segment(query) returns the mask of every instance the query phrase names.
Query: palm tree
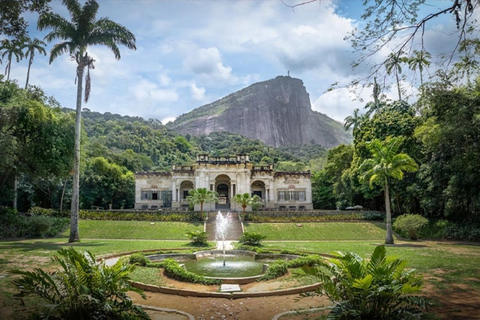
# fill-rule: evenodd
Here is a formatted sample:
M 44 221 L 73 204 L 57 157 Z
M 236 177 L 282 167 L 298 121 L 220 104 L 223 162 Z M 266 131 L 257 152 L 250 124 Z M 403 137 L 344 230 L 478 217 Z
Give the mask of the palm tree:
M 255 207 L 255 206 L 260 204 L 262 200 L 258 195 L 253 195 L 253 196 L 248 193 L 243 193 L 245 194 L 236 194 L 234 198 L 234 201 L 242 206 L 244 216 L 246 211 L 246 207 L 249 206 Z
M 389 184 L 389 179 L 392 178 L 399 180 L 403 180 L 404 172 L 414 172 L 418 170 L 418 166 L 412 158 L 408 154 L 402 153 L 397 153 L 403 141 L 403 137 L 394 137 L 392 138 L 387 138 L 384 142 L 377 139 L 372 140 L 367 146 L 372 155 L 372 158 L 364 160 L 360 168 L 364 172 L 363 179 L 368 178 L 371 189 L 374 183 L 383 186 L 384 190 L 386 213 L 387 222 L 386 223 L 387 235 L 385 244 L 393 244 L 394 242 L 392 231 L 392 226 L 390 205 Z
M 199 188 L 197 189 L 191 189 L 189 192 L 189 196 L 186 198 L 188 202 L 194 205 L 196 204 L 200 204 L 200 210 L 202 217 L 203 215 L 203 204 L 206 203 L 212 202 L 216 202 L 218 201 L 218 197 L 216 192 L 208 190 L 205 188 Z
M 95 0 L 87 0 L 83 7 L 79 4 L 78 0 L 63 0 L 62 2 L 67 8 L 71 17 L 71 22 L 56 13 L 50 12 L 40 15 L 38 22 L 39 30 L 54 29 L 44 39 L 49 42 L 58 39 L 62 41 L 53 46 L 50 53 L 49 64 L 63 53 L 68 53 L 77 63 L 76 75 L 77 87 L 76 109 L 74 170 L 70 233 L 69 242 L 79 241 L 78 224 L 79 196 L 80 161 L 81 123 L 81 101 L 83 90 L 83 76 L 86 67 L 87 69 L 85 95 L 85 102 L 89 101 L 90 85 L 89 69 L 93 68 L 93 59 L 88 55 L 87 48 L 92 45 L 104 45 L 110 49 L 117 60 L 121 58 L 118 44 L 124 45 L 130 49 L 135 49 L 135 36 L 126 28 L 106 18 L 95 19 L 99 6 Z
M 403 53 L 401 52 L 397 52 L 399 53 L 391 53 L 388 57 L 384 62 L 387 74 L 390 75 L 394 72 L 396 80 L 399 98 L 399 100 L 402 100 L 401 92 L 400 79 L 400 75 L 402 72 L 401 64 L 406 62 L 405 58 L 399 56 Z
M 15 57 L 17 62 L 18 62 L 23 58 L 23 54 L 21 45 L 20 41 L 5 39 L 1 41 L 0 50 L 2 50 L 2 56 L 1 54 L 2 59 L 6 57 L 7 57 L 7 63 L 5 69 L 5 75 L 7 75 L 7 81 L 9 81 L 12 62 L 12 58 Z
M 423 73 L 424 67 L 429 67 L 430 63 L 429 59 L 431 59 L 431 54 L 422 50 L 420 51 L 415 50 L 413 53 L 413 57 L 407 59 L 408 63 L 410 69 L 414 71 L 418 69 L 419 70 L 421 87 L 422 85 L 423 87 Z
M 24 53 L 25 57 L 29 57 L 27 76 L 26 80 L 25 89 L 28 87 L 31 66 L 33 62 L 34 56 L 36 51 L 44 55 L 46 55 L 46 53 L 45 49 L 46 43 L 36 38 L 32 40 L 31 38 L 27 38 L 26 42 L 23 45 L 21 49 L 23 50 L 23 49 L 27 48 L 26 52 Z

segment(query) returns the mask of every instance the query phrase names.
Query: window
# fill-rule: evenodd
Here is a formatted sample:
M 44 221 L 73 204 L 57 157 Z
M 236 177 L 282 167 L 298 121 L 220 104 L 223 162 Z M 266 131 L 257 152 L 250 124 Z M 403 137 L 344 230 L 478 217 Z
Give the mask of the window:
M 148 200 L 148 191 L 141 191 L 141 200 Z
M 283 191 L 279 191 L 278 194 L 278 201 L 285 201 L 285 192 Z
M 302 201 L 302 202 L 306 200 L 305 193 L 305 191 L 278 191 L 278 201 Z
M 152 191 L 152 200 L 158 200 L 158 195 L 157 191 Z

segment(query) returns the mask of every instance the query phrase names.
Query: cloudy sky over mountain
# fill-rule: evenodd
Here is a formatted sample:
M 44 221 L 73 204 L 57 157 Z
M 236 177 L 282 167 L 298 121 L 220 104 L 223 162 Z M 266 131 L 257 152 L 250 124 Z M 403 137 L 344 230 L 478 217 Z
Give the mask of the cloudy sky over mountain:
M 362 25 L 360 18 L 363 9 L 359 0 L 343 0 L 337 1 L 323 0 L 291 10 L 279 0 L 252 1 L 212 1 L 100 0 L 99 17 L 107 17 L 129 28 L 137 37 L 137 51 L 132 51 L 120 46 L 122 57 L 118 62 L 107 48 L 91 47 L 88 52 L 95 58 L 95 69 L 91 71 L 92 89 L 90 100 L 84 107 L 100 112 L 108 112 L 160 119 L 163 123 L 195 108 L 220 98 L 255 82 L 267 80 L 289 72 L 292 77 L 303 79 L 314 109 L 340 121 L 352 113 L 354 108 L 363 108 L 365 102 L 353 101 L 354 96 L 345 89 L 324 93 L 335 82 L 346 83 L 364 74 L 367 69 L 363 67 L 352 70 L 351 63 L 355 57 L 349 43 L 343 39 L 351 29 Z M 30 83 L 40 85 L 49 95 L 53 95 L 63 106 L 74 108 L 76 95 L 75 74 L 75 64 L 67 54 L 58 58 L 49 66 L 47 57 L 37 56 L 32 68 Z M 443 24 L 447 20 L 449 28 L 454 27 L 449 16 L 440 21 L 431 22 L 427 36 L 434 39 L 433 51 L 440 51 L 446 43 L 455 43 L 456 39 L 451 37 Z M 11 77 L 23 84 L 26 76 L 27 60 L 12 66 Z M 37 17 L 31 13 L 28 17 L 31 23 L 30 36 L 41 38 L 48 32 L 35 31 Z M 68 17 L 67 11 L 58 0 L 52 0 L 53 11 Z M 431 8 L 445 7 L 450 1 L 436 1 Z M 374 59 L 384 59 L 389 52 L 385 50 Z M 388 96 L 395 97 L 396 87 L 386 92 Z M 370 93 L 368 88 L 361 96 L 368 101 Z

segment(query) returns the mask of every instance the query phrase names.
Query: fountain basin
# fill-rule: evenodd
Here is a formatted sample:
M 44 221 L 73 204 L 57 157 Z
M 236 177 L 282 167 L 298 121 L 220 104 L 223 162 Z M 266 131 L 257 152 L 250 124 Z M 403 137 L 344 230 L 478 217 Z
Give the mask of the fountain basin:
M 244 284 L 253 282 L 262 277 L 268 267 L 268 262 L 278 259 L 290 260 L 299 257 L 294 255 L 274 254 L 256 254 L 255 252 L 243 250 L 226 250 L 224 254 L 223 250 L 206 250 L 197 252 L 193 254 L 159 254 L 147 256 L 152 262 L 158 262 L 168 258 L 172 258 L 181 263 L 188 271 L 210 278 L 219 279 L 228 284 Z M 224 255 L 225 254 L 225 266 L 223 265 Z

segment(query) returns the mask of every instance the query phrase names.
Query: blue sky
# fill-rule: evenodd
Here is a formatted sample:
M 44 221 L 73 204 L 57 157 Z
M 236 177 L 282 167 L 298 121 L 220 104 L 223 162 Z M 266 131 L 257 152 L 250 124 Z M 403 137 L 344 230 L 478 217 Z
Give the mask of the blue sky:
M 83 106 L 93 111 L 115 113 L 159 119 L 164 123 L 195 108 L 213 101 L 256 82 L 270 79 L 288 73 L 293 77 L 302 79 L 309 94 L 313 109 L 340 121 L 353 113 L 354 108 L 363 108 L 365 102 L 352 101 L 355 97 L 345 89 L 324 93 L 333 82 L 346 83 L 365 74 L 369 68 L 363 67 L 352 70 L 351 63 L 355 56 L 348 41 L 343 40 L 349 31 L 363 23 L 359 19 L 363 9 L 360 0 L 320 0 L 315 3 L 291 9 L 282 4 L 280 0 L 211 1 L 127 0 L 99 0 L 100 7 L 98 17 L 107 17 L 129 28 L 137 37 L 137 51 L 132 51 L 120 46 L 122 57 L 118 62 L 106 47 L 90 47 L 89 52 L 95 59 L 95 69 L 91 71 L 92 90 L 89 102 Z M 74 108 L 76 99 L 75 64 L 67 54 L 58 58 L 49 66 L 47 57 L 37 56 L 32 67 L 30 83 L 41 86 L 48 95 L 52 95 L 65 107 Z M 432 52 L 439 52 L 457 41 L 448 31 L 454 27 L 450 16 L 430 23 L 426 35 L 433 47 Z M 26 77 L 27 61 L 12 65 L 11 77 L 23 85 Z M 31 36 L 41 38 L 47 33 L 35 30 L 37 16 L 29 14 Z M 69 17 L 59 0 L 52 0 L 53 11 Z M 410 94 L 415 94 L 415 82 L 406 80 L 404 84 Z M 383 50 L 373 59 L 382 62 L 388 54 L 388 50 Z M 443 0 L 432 2 L 434 7 L 444 7 L 452 1 Z M 396 87 L 392 87 L 386 93 L 388 97 L 395 98 Z M 366 89 L 361 96 L 368 102 L 370 94 Z M 284 0 L 292 4 L 302 1 Z

